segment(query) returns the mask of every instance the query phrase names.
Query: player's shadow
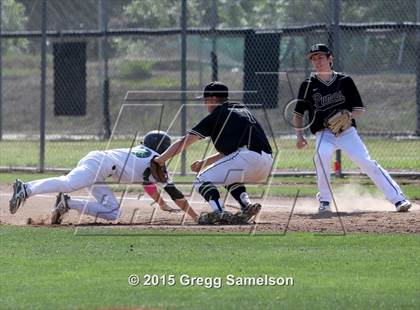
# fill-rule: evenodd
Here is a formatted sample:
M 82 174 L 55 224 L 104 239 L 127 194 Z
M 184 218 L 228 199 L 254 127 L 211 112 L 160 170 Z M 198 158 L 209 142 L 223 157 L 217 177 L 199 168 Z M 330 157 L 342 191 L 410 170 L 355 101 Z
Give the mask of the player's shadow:
M 172 226 L 180 227 L 187 226 L 196 226 L 196 224 L 194 223 L 186 223 L 182 225 L 178 223 L 163 221 L 156 220 L 152 222 L 148 221 L 147 221 L 127 223 L 102 223 L 98 222 L 88 223 L 84 223 L 73 225 L 76 227 L 92 227 L 96 226 L 115 227 L 120 227 L 139 226 L 149 226 L 147 227 L 159 225 Z
M 253 238 L 258 237 L 279 237 L 284 236 L 278 233 L 261 233 L 250 235 L 249 231 L 233 232 L 214 231 L 202 232 L 178 232 L 174 234 L 170 231 L 164 231 L 160 232 L 152 233 L 148 232 L 122 233 L 118 233 L 113 232 L 108 234 L 106 233 L 79 233 L 75 236 L 84 237 L 144 237 L 148 238 L 153 237 L 173 237 L 171 238 L 185 237 L 189 238 L 194 237 L 206 237 L 211 239 L 218 238 L 227 238 L 224 236 L 228 235 L 229 237 L 238 238 L 248 237 L 252 236 Z
M 360 211 L 356 212 L 345 212 L 341 211 L 339 212 L 330 212 L 311 214 L 296 214 L 298 215 L 305 218 L 314 219 L 322 219 L 338 217 L 343 217 L 350 216 L 359 217 L 370 212 L 364 212 Z
M 181 224 L 172 222 L 168 222 L 167 220 L 155 220 L 153 223 L 145 221 L 141 222 L 125 223 L 102 223 L 98 222 L 88 223 L 83 223 L 71 225 L 77 227 L 96 227 L 100 226 L 107 227 L 120 227 L 139 226 L 143 226 L 147 227 L 156 226 L 156 228 L 159 228 L 159 225 L 164 225 L 170 227 L 180 227 L 178 228 L 187 227 L 214 227 L 218 228 L 229 227 L 248 227 L 255 224 L 253 223 L 229 224 L 222 224 L 202 225 L 198 225 L 194 222 Z

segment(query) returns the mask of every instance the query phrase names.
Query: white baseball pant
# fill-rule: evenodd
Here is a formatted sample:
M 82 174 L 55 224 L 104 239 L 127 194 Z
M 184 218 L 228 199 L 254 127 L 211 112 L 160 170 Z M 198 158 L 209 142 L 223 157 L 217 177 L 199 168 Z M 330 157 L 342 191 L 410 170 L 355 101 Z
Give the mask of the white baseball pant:
M 394 204 L 406 198 L 397 183 L 391 177 L 388 172 L 379 165 L 376 161 L 372 160 L 366 147 L 353 126 L 337 137 L 328 129 L 316 132 L 316 144 L 315 163 L 319 193 L 318 200 L 323 201 L 331 202 L 332 196 L 330 189 L 330 185 L 331 163 L 334 151 L 340 148 L 353 162 L 359 166 L 362 171 L 367 174 L 374 183 L 384 194 L 387 200 Z
M 267 179 L 271 171 L 273 160 L 272 155 L 264 152 L 260 154 L 256 152 L 250 151 L 245 147 L 241 147 L 240 149 L 217 161 L 198 174 L 195 185 L 197 189 L 203 182 L 211 182 L 216 185 L 229 185 L 235 183 L 244 183 L 261 182 Z
M 105 165 L 101 164 L 101 160 L 97 160 L 91 156 L 88 158 L 83 158 L 73 170 L 68 174 L 64 176 L 50 178 L 38 180 L 32 182 L 28 182 L 28 192 L 29 196 L 38 195 L 38 194 L 59 192 L 67 193 L 87 188 L 96 201 L 92 201 L 72 198 L 67 201 L 69 209 L 75 209 L 82 213 L 108 220 L 116 220 L 121 214 L 121 210 L 118 202 L 115 196 L 109 187 L 103 184 L 94 184 L 104 182 L 111 170 Z

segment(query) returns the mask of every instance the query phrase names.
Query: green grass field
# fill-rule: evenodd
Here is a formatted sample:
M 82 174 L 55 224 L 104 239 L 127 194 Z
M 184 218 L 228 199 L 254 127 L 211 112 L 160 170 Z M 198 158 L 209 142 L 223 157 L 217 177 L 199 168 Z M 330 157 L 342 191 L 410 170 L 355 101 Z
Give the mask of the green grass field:
M 420 246 L 420 235 L 376 235 L 356 234 L 344 236 L 335 236 L 289 233 L 284 236 L 274 234 L 250 236 L 246 234 L 222 233 L 198 233 L 150 232 L 122 229 L 109 230 L 98 228 L 83 228 L 82 235 L 75 235 L 72 228 L 59 229 L 28 227 L 13 227 L 2 225 L 0 229 L 2 244 L 0 256 L 1 309 L 91 309 L 102 308 L 147 307 L 167 309 L 367 309 L 418 309 L 420 305 Z M 232 286 L 222 285 L 220 289 L 180 285 L 181 274 L 204 277 L 225 277 L 229 275 L 255 277 L 266 274 L 273 277 L 292 277 L 294 286 Z M 177 282 L 174 286 L 134 287 L 127 283 L 130 274 L 138 274 L 142 278 L 145 274 L 174 275 Z
M 75 228 L 31 227 L 0 225 L 0 309 L 109 309 L 132 308 L 180 309 L 420 309 L 420 236 L 406 234 L 352 234 L 344 236 L 317 235 L 309 233 L 259 234 L 252 236 L 244 233 L 151 231 L 120 227 L 116 228 L 80 227 L 76 234 Z M 412 171 L 420 171 L 418 157 L 420 146 L 418 141 L 366 140 L 372 156 L 388 169 Z M 98 141 L 77 142 L 47 142 L 46 166 L 72 168 L 88 151 L 106 148 L 106 143 Z M 2 141 L 0 145 L 0 166 L 37 166 L 39 143 Z M 313 147 L 298 153 L 292 140 L 279 140 L 280 158 L 276 169 L 285 170 L 312 170 Z M 269 195 L 293 197 L 299 188 L 301 196 L 314 196 L 317 191 L 315 177 L 275 177 Z M 273 277 L 293 277 L 294 286 L 228 286 L 224 278 L 230 274 L 239 277 L 256 277 L 266 275 Z M 142 280 L 145 274 L 163 276 L 173 275 L 177 283 L 172 286 L 161 285 L 150 287 L 128 285 L 128 276 L 136 273 Z M 369 193 L 379 191 L 365 176 L 340 179 L 333 178 L 334 189 L 352 184 Z M 221 289 L 181 285 L 179 278 L 183 275 L 223 280 Z M 0 184 L 12 183 L 16 177 L 26 181 L 53 176 L 58 174 L 0 173 Z M 398 180 L 405 194 L 412 199 L 420 199 L 419 180 L 403 178 Z M 202 156 L 205 144 L 197 144 L 189 153 L 188 162 Z M 248 186 L 249 193 L 257 196 L 261 194 L 261 187 Z M 128 147 L 130 141 L 116 141 L 111 147 Z M 190 182 L 192 177 L 175 176 L 175 182 Z M 181 190 L 187 192 L 192 186 L 180 185 Z M 344 168 L 355 169 L 345 159 Z M 411 152 L 401 153 L 402 148 Z
M 370 152 L 371 156 L 387 169 L 401 171 L 420 171 L 420 162 L 418 156 L 420 153 L 420 142 L 416 140 L 372 139 L 365 139 L 366 144 Z M 89 152 L 95 150 L 103 150 L 107 148 L 107 142 L 99 141 L 52 142 L 48 141 L 46 144 L 46 151 L 45 166 L 50 167 L 73 168 L 79 160 Z M 276 141 L 279 151 L 276 169 L 281 170 L 291 170 L 295 171 L 308 170 L 313 170 L 314 140 L 309 140 L 309 147 L 303 150 L 297 150 L 295 147 L 295 140 L 291 139 L 280 139 Z M 2 141 L 0 144 L 0 166 L 22 166 L 37 167 L 39 159 L 39 142 L 33 141 Z M 202 158 L 207 144 L 203 141 L 192 146 L 188 153 L 188 164 L 190 164 L 195 160 Z M 132 142 L 127 140 L 118 140 L 111 143 L 109 148 L 130 147 Z M 343 155 L 343 169 L 356 169 L 355 165 Z

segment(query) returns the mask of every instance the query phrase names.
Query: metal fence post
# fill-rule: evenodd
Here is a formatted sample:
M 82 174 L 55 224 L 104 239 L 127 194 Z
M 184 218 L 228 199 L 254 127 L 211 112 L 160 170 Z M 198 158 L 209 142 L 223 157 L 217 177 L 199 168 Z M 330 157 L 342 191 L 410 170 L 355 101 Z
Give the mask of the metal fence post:
M 181 108 L 182 106 L 181 115 L 181 135 L 184 136 L 186 135 L 187 113 L 187 108 L 186 104 L 187 98 L 186 99 L 187 83 L 187 63 L 186 65 L 187 57 L 187 0 L 182 0 L 181 9 Z M 181 154 L 181 175 L 186 175 L 186 170 L 187 162 L 186 157 L 187 155 L 185 150 Z
M 336 71 L 341 71 L 340 58 L 340 28 L 339 24 L 340 20 L 341 0 L 330 0 L 330 8 L 333 13 L 331 20 L 330 19 L 329 43 L 332 48 L 334 55 L 334 67 Z M 334 172 L 336 177 L 343 178 L 342 169 L 341 150 L 336 150 L 336 158 L 334 164 Z
M 416 103 L 417 111 L 416 116 L 417 114 L 416 121 L 416 129 L 415 131 L 416 135 L 420 136 L 420 29 L 418 28 L 417 27 L 416 34 L 416 56 L 417 54 L 416 61 Z M 420 24 L 420 0 L 416 0 L 416 22 Z
M 100 72 L 100 82 L 101 98 L 103 110 L 103 121 L 104 139 L 109 139 L 111 135 L 111 127 L 109 107 L 109 91 L 110 83 L 108 73 L 108 41 L 107 37 L 108 23 L 108 8 L 109 10 L 108 0 L 99 0 L 98 7 L 99 15 L 98 13 L 99 22 L 99 26 L 101 33 L 101 37 L 99 41 L 99 50 Z
M 44 173 L 45 163 L 45 145 L 46 109 L 46 75 L 47 65 L 46 61 L 47 45 L 47 37 L 46 33 L 47 29 L 47 0 L 42 0 L 42 13 L 41 26 L 42 32 L 41 47 L 41 87 L 40 91 L 41 95 L 40 102 L 40 136 L 39 171 Z
M 3 95 L 2 90 L 2 80 L 3 76 L 2 71 L 3 64 L 2 63 L 2 18 L 1 20 L 2 12 L 2 0 L 0 0 L 0 141 L 2 140 L 3 134 L 3 125 L 2 121 L 3 117 L 2 114 L 2 99 Z
M 212 81 L 217 81 L 218 79 L 218 66 L 217 45 L 217 40 L 216 29 L 218 22 L 217 5 L 216 0 L 212 0 L 211 13 L 211 19 L 212 41 L 211 59 L 212 71 Z

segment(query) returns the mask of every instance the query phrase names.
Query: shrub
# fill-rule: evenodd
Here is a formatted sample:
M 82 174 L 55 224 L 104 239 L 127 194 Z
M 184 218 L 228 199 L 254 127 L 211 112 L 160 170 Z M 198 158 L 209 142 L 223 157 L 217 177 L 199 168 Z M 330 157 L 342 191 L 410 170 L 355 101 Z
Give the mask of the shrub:
M 152 75 L 152 70 L 154 63 L 155 62 L 143 60 L 132 60 L 130 61 L 124 62 L 120 67 L 120 74 L 122 79 L 140 80 L 149 79 Z

